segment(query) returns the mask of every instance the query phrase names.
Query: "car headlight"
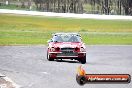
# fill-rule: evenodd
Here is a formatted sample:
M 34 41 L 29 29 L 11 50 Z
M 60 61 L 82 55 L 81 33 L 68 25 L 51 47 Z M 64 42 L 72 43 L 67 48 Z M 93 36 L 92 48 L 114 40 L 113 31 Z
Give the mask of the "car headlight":
M 75 50 L 76 52 L 80 51 L 80 48 L 76 47 Z
M 53 51 L 51 52 L 55 51 L 55 49 L 53 46 L 51 49 L 50 47 L 50 51 Z
M 85 50 L 82 46 L 80 49 L 81 52 L 85 52 Z

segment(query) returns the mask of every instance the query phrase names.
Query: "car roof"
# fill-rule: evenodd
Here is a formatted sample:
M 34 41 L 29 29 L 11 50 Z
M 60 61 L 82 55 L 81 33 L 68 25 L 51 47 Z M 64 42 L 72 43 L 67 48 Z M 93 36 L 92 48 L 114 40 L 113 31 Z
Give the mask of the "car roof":
M 54 35 L 52 36 L 64 35 L 69 35 L 80 36 L 81 38 L 81 35 L 77 33 L 55 33 L 51 35 Z

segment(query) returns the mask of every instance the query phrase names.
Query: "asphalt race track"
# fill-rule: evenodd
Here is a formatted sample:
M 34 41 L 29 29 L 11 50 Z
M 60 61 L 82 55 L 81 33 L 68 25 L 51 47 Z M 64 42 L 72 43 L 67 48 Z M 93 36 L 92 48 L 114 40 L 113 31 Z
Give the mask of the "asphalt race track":
M 63 61 L 51 61 L 51 62 L 46 59 L 46 51 L 47 47 L 45 46 L 0 46 L 0 73 L 4 74 L 5 75 L 11 79 L 17 84 L 21 86 L 21 88 L 132 88 L 132 82 L 129 84 L 87 84 L 83 86 L 78 85 L 75 79 L 77 71 L 77 67 L 81 65 L 81 64 L 76 61 L 71 61 L 67 60 Z M 92 74 L 92 73 L 96 74 L 100 73 L 105 74 L 128 74 L 132 75 L 132 46 L 123 45 L 117 46 L 116 45 L 110 46 L 106 46 L 100 45 L 102 46 L 95 45 L 97 46 L 89 45 L 91 46 L 87 46 L 87 63 L 83 66 L 87 73 Z

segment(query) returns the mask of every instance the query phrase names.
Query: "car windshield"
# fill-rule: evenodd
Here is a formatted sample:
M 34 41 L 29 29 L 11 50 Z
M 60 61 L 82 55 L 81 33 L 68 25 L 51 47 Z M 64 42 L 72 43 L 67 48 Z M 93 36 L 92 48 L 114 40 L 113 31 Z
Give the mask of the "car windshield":
M 54 41 L 52 42 L 81 42 L 81 40 L 80 36 L 74 35 L 57 35 L 55 36 L 54 36 L 52 40 Z

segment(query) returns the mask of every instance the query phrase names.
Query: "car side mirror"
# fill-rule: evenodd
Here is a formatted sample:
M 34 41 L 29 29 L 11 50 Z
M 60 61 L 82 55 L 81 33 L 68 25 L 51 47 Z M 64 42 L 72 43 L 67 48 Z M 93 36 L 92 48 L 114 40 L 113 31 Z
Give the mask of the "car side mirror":
M 53 40 L 51 39 L 47 41 L 48 43 L 53 42 Z

